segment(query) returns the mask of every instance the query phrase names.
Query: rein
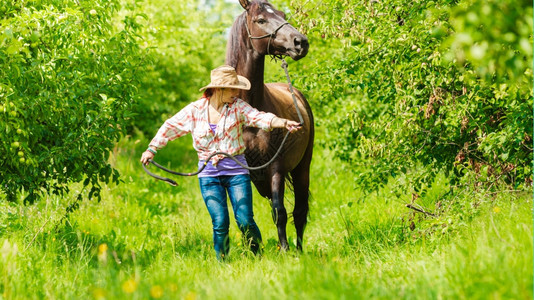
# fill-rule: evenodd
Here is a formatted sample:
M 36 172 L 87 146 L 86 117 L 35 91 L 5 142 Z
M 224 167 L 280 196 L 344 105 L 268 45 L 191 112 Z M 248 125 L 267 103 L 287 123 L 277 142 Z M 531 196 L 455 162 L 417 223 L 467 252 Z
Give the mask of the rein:
M 252 171 L 262 169 L 269 165 L 278 157 L 291 131 L 288 131 L 284 137 L 277 151 L 271 159 L 266 163 L 260 166 L 254 167 L 250 167 L 243 164 L 233 156 L 231 154 L 224 152 L 216 152 L 210 155 L 200 169 L 195 172 L 189 173 L 175 172 L 164 167 L 152 160 L 149 160 L 150 163 L 162 170 L 175 175 L 184 176 L 194 176 L 202 172 L 211 158 L 216 155 L 223 155 L 235 161 L 239 165 L 244 168 Z M 292 96 L 295 108 L 297 112 L 301 126 L 304 122 L 302 115 L 298 106 L 297 102 L 291 82 L 287 67 L 288 65 L 286 61 L 281 56 L 277 56 L 269 53 L 270 49 L 271 40 L 276 37 L 276 33 L 284 26 L 290 24 L 286 22 L 283 23 L 272 32 L 272 33 L 256 37 L 252 36 L 248 27 L 247 20 L 245 20 L 245 27 L 252 46 L 255 51 L 258 52 L 255 48 L 252 39 L 258 39 L 269 38 L 267 49 L 267 54 L 272 56 L 275 59 L 280 59 L 282 62 L 281 67 L 284 69 L 288 83 L 289 89 Z M 177 186 L 177 182 L 169 178 L 163 177 L 150 172 L 144 164 L 142 164 L 144 171 L 149 175 L 155 178 L 166 182 L 174 186 Z
M 277 157 L 281 151 L 283 146 L 287 139 L 291 131 L 288 131 L 285 136 L 280 146 L 275 154 L 268 162 L 263 165 L 255 167 L 251 167 L 243 164 L 236 158 L 230 154 L 225 152 L 216 152 L 212 154 L 208 157 L 200 169 L 195 172 L 191 173 L 185 173 L 173 171 L 168 169 L 164 167 L 152 160 L 148 162 L 153 164 L 157 167 L 167 172 L 175 175 L 184 176 L 194 176 L 198 174 L 203 171 L 210 159 L 214 156 L 219 155 L 223 155 L 235 161 L 239 165 L 244 168 L 252 171 L 261 169 L 266 167 L 274 161 Z M 155 174 L 149 171 L 143 163 L 142 165 L 146 173 L 155 178 L 167 182 L 173 186 L 177 186 L 177 183 L 173 180 L 169 178 L 163 177 Z

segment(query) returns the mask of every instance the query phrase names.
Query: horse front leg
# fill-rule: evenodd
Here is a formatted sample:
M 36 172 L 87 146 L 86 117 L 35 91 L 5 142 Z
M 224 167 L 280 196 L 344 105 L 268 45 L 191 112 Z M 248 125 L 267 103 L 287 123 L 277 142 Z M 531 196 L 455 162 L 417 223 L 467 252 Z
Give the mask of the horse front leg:
M 285 251 L 289 250 L 286 231 L 287 217 L 287 213 L 284 204 L 285 175 L 280 172 L 275 172 L 271 179 L 272 201 L 272 212 L 273 220 L 277 227 L 279 240 L 279 245 L 281 249 Z

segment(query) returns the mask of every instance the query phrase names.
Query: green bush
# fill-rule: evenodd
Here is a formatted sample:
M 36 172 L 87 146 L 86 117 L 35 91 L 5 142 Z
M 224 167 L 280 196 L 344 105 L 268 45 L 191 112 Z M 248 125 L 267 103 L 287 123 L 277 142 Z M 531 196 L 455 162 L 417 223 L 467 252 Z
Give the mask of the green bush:
M 0 151 L 4 154 L 0 164 L 0 188 L 9 200 L 14 200 L 18 192 L 26 191 L 26 202 L 33 202 L 40 192 L 61 193 L 69 191 L 67 183 L 84 181 L 84 186 L 90 186 L 89 196 L 99 195 L 100 182 L 118 181 L 118 174 L 107 162 L 108 154 L 130 122 L 131 108 L 137 92 L 138 78 L 142 76 L 146 62 L 145 51 L 141 50 L 135 37 L 139 26 L 136 16 L 129 15 L 123 18 L 120 31 L 112 27 L 112 19 L 119 9 L 119 1 L 93 0 L 89 1 L 37 0 L 33 1 L 4 1 L 0 22 L 0 123 Z
M 329 137 L 322 142 L 335 150 L 337 156 L 353 165 L 357 178 L 356 182 L 369 189 L 378 189 L 393 177 L 405 178 L 404 182 L 416 191 L 431 182 L 437 173 L 446 172 L 454 183 L 506 182 L 516 188 L 532 185 L 532 4 L 525 1 L 422 1 L 389 0 L 354 3 L 347 1 L 325 1 L 314 7 L 294 4 L 296 24 L 301 24 L 301 30 L 308 33 L 312 50 L 301 67 L 307 74 L 296 79 L 295 85 L 304 89 L 308 94 L 319 117 L 319 128 L 323 127 Z

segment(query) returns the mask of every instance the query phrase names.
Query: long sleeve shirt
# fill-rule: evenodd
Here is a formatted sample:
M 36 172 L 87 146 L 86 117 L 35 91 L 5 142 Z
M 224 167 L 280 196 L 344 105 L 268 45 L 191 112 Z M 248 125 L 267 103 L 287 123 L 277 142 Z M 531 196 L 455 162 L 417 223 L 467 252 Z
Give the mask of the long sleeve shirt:
M 152 140 L 149 145 L 161 150 L 168 142 L 191 132 L 193 139 L 193 146 L 198 154 L 199 160 L 206 160 L 212 154 L 219 151 L 228 153 L 235 156 L 244 153 L 245 147 L 243 136 L 244 126 L 255 127 L 265 130 L 271 130 L 271 123 L 275 115 L 271 113 L 262 112 L 254 108 L 241 99 L 235 98 L 234 102 L 224 106 L 214 134 L 210 128 L 208 119 L 209 103 L 209 98 L 201 98 L 201 99 L 191 103 L 165 122 L 160 128 L 155 136 Z M 216 155 L 209 160 L 215 165 L 226 156 L 223 155 Z

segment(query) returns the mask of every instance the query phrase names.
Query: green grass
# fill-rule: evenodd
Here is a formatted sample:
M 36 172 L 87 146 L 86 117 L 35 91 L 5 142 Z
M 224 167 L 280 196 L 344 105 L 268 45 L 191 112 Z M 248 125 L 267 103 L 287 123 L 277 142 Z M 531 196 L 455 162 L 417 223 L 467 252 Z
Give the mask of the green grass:
M 317 148 L 312 168 L 312 201 L 308 227 L 305 236 L 305 251 L 301 254 L 294 252 L 295 234 L 292 224 L 287 224 L 292 250 L 287 253 L 278 252 L 276 229 L 272 222 L 269 203 L 256 193 L 254 200 L 256 220 L 264 237 L 264 254 L 256 258 L 241 244 L 237 227 L 232 219 L 230 260 L 225 263 L 217 262 L 212 248 L 210 219 L 201 198 L 196 177 L 176 178 L 180 186 L 174 187 L 147 177 L 137 161 L 147 142 L 124 139 L 110 160 L 123 174 L 123 184 L 103 186 L 102 202 L 86 200 L 65 220 L 60 222 L 67 206 L 75 200 L 76 192 L 66 197 L 49 196 L 32 207 L 0 202 L 0 299 L 85 299 L 102 298 L 150 299 L 275 299 L 298 298 L 327 299 L 532 299 L 533 281 L 532 192 L 487 194 L 465 191 L 440 199 L 446 180 L 438 177 L 434 186 L 418 203 L 433 212 L 438 199 L 448 207 L 436 218 L 426 217 L 404 206 L 412 199 L 410 192 L 397 199 L 388 186 L 377 193 L 366 194 L 356 188 L 346 166 L 333 160 L 327 150 Z M 195 170 L 196 158 L 187 139 L 174 142 L 158 154 L 158 161 L 177 170 Z M 286 202 L 291 212 L 293 201 L 288 194 Z M 73 185 L 73 191 L 80 190 L 81 186 Z

